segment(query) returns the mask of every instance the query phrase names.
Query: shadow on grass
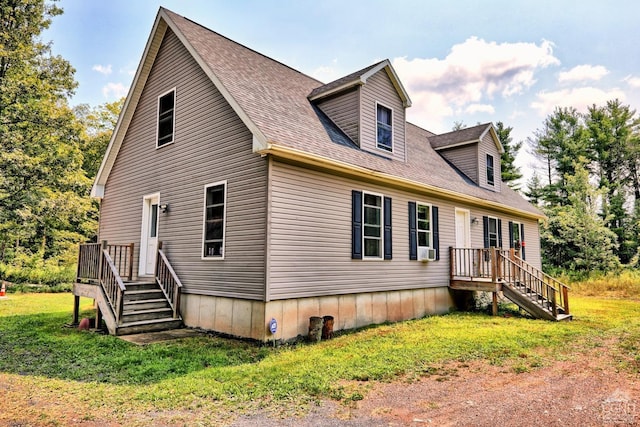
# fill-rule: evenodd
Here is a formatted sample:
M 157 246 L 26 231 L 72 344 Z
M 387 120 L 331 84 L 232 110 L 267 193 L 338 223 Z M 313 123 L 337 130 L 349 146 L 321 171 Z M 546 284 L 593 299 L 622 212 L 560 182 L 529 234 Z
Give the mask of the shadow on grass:
M 182 339 L 167 343 L 161 343 L 140 347 L 111 336 L 79 331 L 75 328 L 63 327 L 70 320 L 68 312 L 0 317 L 0 371 L 20 375 L 35 375 L 74 381 L 91 382 L 95 381 L 113 384 L 149 384 L 191 373 L 211 367 L 225 367 L 256 363 L 268 355 L 270 350 L 245 342 L 207 336 Z

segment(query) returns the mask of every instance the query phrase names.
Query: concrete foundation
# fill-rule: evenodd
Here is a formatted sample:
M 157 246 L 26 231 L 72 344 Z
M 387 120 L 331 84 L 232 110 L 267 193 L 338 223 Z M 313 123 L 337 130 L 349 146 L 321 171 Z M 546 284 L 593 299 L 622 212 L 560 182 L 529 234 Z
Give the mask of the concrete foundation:
M 412 319 L 449 312 L 455 305 L 448 287 L 422 289 L 294 299 L 265 302 L 201 295 L 183 294 L 181 300 L 181 313 L 186 326 L 201 328 L 244 338 L 249 338 L 261 341 L 277 340 L 285 341 L 308 335 L 309 317 L 314 316 L 334 316 L 334 331 L 346 330 L 389 321 L 393 322 Z M 276 320 L 278 325 L 276 333 L 272 335 L 269 330 L 269 323 L 272 318 Z

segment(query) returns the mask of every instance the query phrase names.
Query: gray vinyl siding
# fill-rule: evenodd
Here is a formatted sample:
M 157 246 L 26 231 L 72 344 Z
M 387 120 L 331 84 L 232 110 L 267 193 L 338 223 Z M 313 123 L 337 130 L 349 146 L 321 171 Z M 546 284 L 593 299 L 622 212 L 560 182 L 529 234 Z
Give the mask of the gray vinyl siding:
M 482 215 L 490 215 L 502 219 L 503 239 L 508 248 L 508 220 L 524 222 L 527 247 L 527 260 L 539 268 L 539 240 L 536 222 L 436 198 L 395 190 L 274 161 L 272 164 L 269 267 L 269 289 L 268 300 L 308 297 L 449 286 L 449 263 L 448 248 L 455 245 L 455 207 L 469 209 L 472 218 L 478 218 L 480 222 L 471 226 L 472 247 L 483 248 Z M 351 190 L 369 191 L 392 198 L 392 228 L 393 260 L 351 260 Z M 428 203 L 439 208 L 440 261 L 424 262 L 409 260 L 408 201 Z
M 405 161 L 405 110 L 401 100 L 397 92 L 385 70 L 383 69 L 367 79 L 366 83 L 360 88 L 360 121 L 361 125 L 360 142 L 360 147 L 365 150 L 370 151 L 383 156 L 393 158 L 394 160 Z M 392 109 L 393 113 L 393 120 L 392 124 L 393 130 L 393 153 L 377 148 L 377 119 L 376 102 Z
M 359 125 L 360 121 L 359 108 L 359 86 L 353 89 L 330 98 L 326 100 L 321 101 L 318 105 L 325 114 L 355 143 L 359 145 Z
M 486 134 L 480 142 L 478 148 L 479 186 L 498 192 L 501 192 L 501 166 L 500 155 L 490 132 L 487 132 Z M 487 184 L 486 168 L 486 154 L 492 155 L 494 159 L 494 186 Z
M 442 156 L 462 172 L 474 182 L 478 184 L 478 146 L 477 142 L 472 144 L 469 144 L 439 151 Z
M 135 268 L 136 276 L 138 268 L 143 196 L 159 192 L 161 204 L 169 204 L 169 212 L 159 215 L 158 240 L 163 242 L 165 252 L 184 285 L 184 292 L 252 299 L 264 299 L 265 270 L 267 171 L 266 160 L 252 152 L 252 135 L 209 79 L 172 32 L 168 31 L 163 42 L 106 185 L 101 208 L 100 237 L 114 243 L 135 242 Z M 225 180 L 227 185 L 225 260 L 202 260 L 204 185 Z M 157 96 L 174 87 L 176 91 L 175 143 L 156 149 Z
M 272 195 L 269 280 L 270 286 L 269 299 L 279 299 L 448 286 L 448 265 L 446 248 L 454 243 L 453 205 L 445 202 L 330 175 L 280 163 L 274 161 L 272 171 Z M 392 220 L 393 260 L 351 260 L 351 190 L 368 191 L 381 194 L 392 198 Z M 409 260 L 408 201 L 417 201 L 432 203 L 440 208 L 440 244 L 442 259 L 435 262 L 425 263 Z

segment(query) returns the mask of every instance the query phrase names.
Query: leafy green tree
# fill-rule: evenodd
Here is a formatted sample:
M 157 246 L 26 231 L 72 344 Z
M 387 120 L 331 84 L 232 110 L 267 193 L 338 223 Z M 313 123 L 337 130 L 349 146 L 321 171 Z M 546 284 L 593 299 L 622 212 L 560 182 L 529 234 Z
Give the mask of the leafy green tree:
M 522 146 L 522 142 L 514 143 L 511 134 L 513 128 L 505 126 L 503 122 L 497 122 L 495 127 L 498 138 L 502 145 L 504 150 L 501 156 L 501 173 L 502 181 L 506 183 L 511 187 L 518 190 L 518 184 L 515 182 L 523 176 L 519 169 L 515 164 L 515 159 Z
M 83 168 L 87 176 L 92 180 L 96 176 L 113 131 L 117 123 L 118 117 L 124 103 L 125 98 L 121 98 L 120 100 L 103 104 L 97 107 L 92 108 L 85 104 L 78 106 L 73 110 L 83 126 L 84 132 L 82 137 L 81 146 L 83 154 Z
M 86 197 L 90 184 L 82 169 L 83 157 L 80 148 L 81 127 L 66 102 L 76 86 L 73 76 L 74 70 L 66 60 L 51 53 L 50 45 L 39 41 L 40 33 L 50 25 L 51 18 L 62 13 L 61 9 L 42 0 L 0 0 L 0 225 L 0 245 L 3 258 L 10 252 L 27 252 L 45 258 L 55 256 L 68 249 L 70 244 L 84 239 L 83 232 L 96 225 L 86 224 L 86 215 L 91 209 L 91 203 Z

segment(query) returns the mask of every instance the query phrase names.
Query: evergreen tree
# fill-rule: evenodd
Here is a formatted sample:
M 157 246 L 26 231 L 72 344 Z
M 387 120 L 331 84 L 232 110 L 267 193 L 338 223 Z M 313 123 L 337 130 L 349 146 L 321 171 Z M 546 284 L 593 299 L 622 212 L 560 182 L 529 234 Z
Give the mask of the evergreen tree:
M 501 173 L 502 181 L 506 183 L 511 187 L 518 190 L 518 185 L 515 181 L 519 180 L 523 176 L 519 169 L 515 164 L 515 159 L 522 146 L 522 141 L 514 144 L 511 135 L 512 127 L 506 127 L 502 121 L 496 123 L 495 127 L 498 138 L 502 145 L 504 150 L 501 156 Z
M 582 156 L 574 165 L 575 174 L 565 176 L 569 203 L 548 208 L 547 212 L 549 220 L 542 228 L 541 235 L 544 259 L 546 263 L 577 271 L 610 271 L 618 266 L 619 262 L 614 252 L 617 246 L 615 234 L 605 226 L 607 219 L 600 216 L 598 206 L 603 194 L 602 190 L 593 187 L 589 180 L 589 173 L 586 167 L 587 159 Z

